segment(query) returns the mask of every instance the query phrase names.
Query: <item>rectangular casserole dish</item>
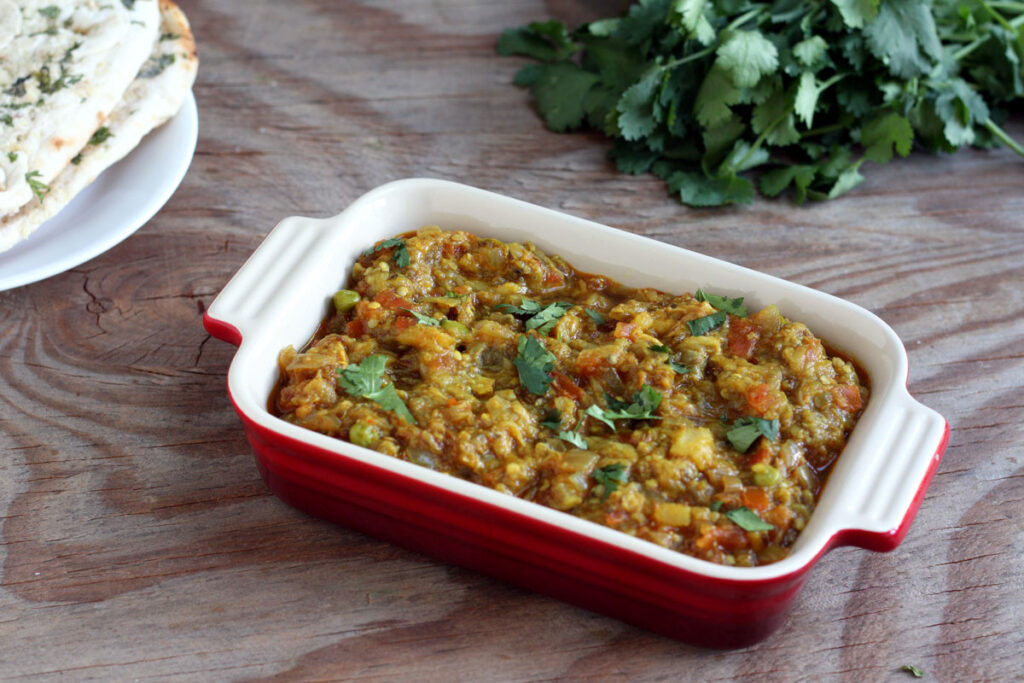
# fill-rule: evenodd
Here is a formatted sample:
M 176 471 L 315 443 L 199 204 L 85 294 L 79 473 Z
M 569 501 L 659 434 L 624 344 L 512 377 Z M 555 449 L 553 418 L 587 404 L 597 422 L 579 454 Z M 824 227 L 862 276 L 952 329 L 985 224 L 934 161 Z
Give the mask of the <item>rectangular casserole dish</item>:
M 213 336 L 239 346 L 228 371 L 228 390 L 268 487 L 284 501 L 307 512 L 425 554 L 470 568 L 666 635 L 707 647 L 743 647 L 764 638 L 780 625 L 808 571 L 829 548 L 848 544 L 882 552 L 896 547 L 907 531 L 948 440 L 948 425 L 940 415 L 911 398 L 906 388 L 907 355 L 897 335 L 877 316 L 842 299 L 719 260 L 489 192 L 446 181 L 411 179 L 386 184 L 364 195 L 338 216 L 329 219 L 287 218 L 276 227 L 221 292 L 205 314 L 204 325 Z M 729 296 L 744 296 L 754 310 L 774 302 L 787 317 L 803 322 L 835 349 L 857 360 L 869 375 L 872 397 L 836 464 L 814 514 L 787 557 L 777 563 L 751 568 L 722 566 L 684 555 L 597 524 L 286 423 L 267 412 L 267 400 L 278 377 L 277 355 L 284 346 L 305 344 L 329 310 L 329 296 L 348 282 L 348 269 L 360 253 L 378 241 L 428 224 L 508 241 L 531 241 L 583 271 L 606 275 L 629 286 L 649 286 L 676 294 L 704 287 Z

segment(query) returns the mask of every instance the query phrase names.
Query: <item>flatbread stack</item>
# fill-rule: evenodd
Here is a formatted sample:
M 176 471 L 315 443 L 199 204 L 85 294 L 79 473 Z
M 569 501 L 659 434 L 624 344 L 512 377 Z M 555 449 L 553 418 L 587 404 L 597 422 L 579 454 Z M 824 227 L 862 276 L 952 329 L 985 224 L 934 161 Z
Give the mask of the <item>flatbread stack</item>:
M 177 114 L 194 81 L 198 64 L 193 36 L 184 13 L 170 0 L 0 0 L 0 252 L 9 249 L 62 209 L 103 171 L 129 153 L 147 133 Z

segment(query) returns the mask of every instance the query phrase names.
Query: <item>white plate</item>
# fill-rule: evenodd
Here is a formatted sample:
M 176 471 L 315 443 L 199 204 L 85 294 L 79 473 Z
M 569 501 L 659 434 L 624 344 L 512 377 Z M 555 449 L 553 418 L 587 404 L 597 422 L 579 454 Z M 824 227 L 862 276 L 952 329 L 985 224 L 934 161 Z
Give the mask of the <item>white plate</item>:
M 41 226 L 28 238 L 0 255 L 0 291 L 35 282 L 70 269 L 112 248 L 140 228 L 167 202 L 182 180 L 191 162 L 196 145 L 198 132 L 198 116 L 194 96 L 189 92 L 179 113 L 164 125 L 148 134 L 128 156 L 106 170 L 59 213 Z

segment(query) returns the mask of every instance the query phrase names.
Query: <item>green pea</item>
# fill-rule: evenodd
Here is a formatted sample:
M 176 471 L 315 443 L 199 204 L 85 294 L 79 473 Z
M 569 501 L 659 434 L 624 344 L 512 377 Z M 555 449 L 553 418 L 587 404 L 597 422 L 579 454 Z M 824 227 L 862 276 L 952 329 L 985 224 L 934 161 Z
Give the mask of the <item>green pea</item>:
M 333 296 L 333 301 L 336 311 L 341 312 L 345 312 L 351 309 L 361 298 L 359 294 L 352 290 L 344 289 L 336 292 Z
M 353 444 L 364 447 L 371 448 L 381 439 L 381 433 L 379 428 L 367 422 L 360 420 L 355 423 L 350 427 L 349 434 L 349 439 Z
M 467 326 L 457 321 L 447 319 L 441 320 L 441 327 L 447 331 L 457 336 L 464 336 L 469 335 L 470 331 Z
M 781 475 L 778 469 L 770 465 L 762 463 L 757 463 L 751 467 L 753 474 L 754 483 L 759 486 L 767 488 L 778 484 L 781 479 Z

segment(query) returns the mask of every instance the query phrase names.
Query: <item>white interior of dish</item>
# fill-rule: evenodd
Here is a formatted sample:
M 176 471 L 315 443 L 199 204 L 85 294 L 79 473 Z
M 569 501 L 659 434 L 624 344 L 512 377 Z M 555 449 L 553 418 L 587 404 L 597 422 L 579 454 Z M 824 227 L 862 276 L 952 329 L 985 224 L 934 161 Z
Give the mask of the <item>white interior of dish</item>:
M 235 325 L 244 339 L 229 369 L 228 386 L 239 409 L 254 421 L 290 437 L 447 489 L 556 524 L 691 571 L 732 580 L 764 580 L 799 570 L 815 559 L 836 533 L 849 528 L 886 534 L 900 525 L 944 436 L 945 420 L 912 399 L 906 391 L 907 357 L 899 338 L 883 321 L 863 308 L 830 295 L 696 253 L 478 189 L 444 181 L 413 179 L 390 183 L 365 194 L 340 215 L 327 219 L 288 218 L 277 226 L 209 308 L 209 317 Z M 330 294 L 346 285 L 350 263 L 376 241 L 427 225 L 463 230 L 508 241 L 532 241 L 544 250 L 559 254 L 579 270 L 606 275 L 630 286 L 650 286 L 674 293 L 702 289 L 744 298 L 753 310 L 774 302 L 788 318 L 802 321 L 834 348 L 855 358 L 869 375 L 873 395 L 833 473 L 814 514 L 787 559 L 756 568 L 725 567 L 683 555 L 599 525 L 288 424 L 266 412 L 266 401 L 277 378 L 276 358 L 282 347 L 307 343 L 327 311 Z

